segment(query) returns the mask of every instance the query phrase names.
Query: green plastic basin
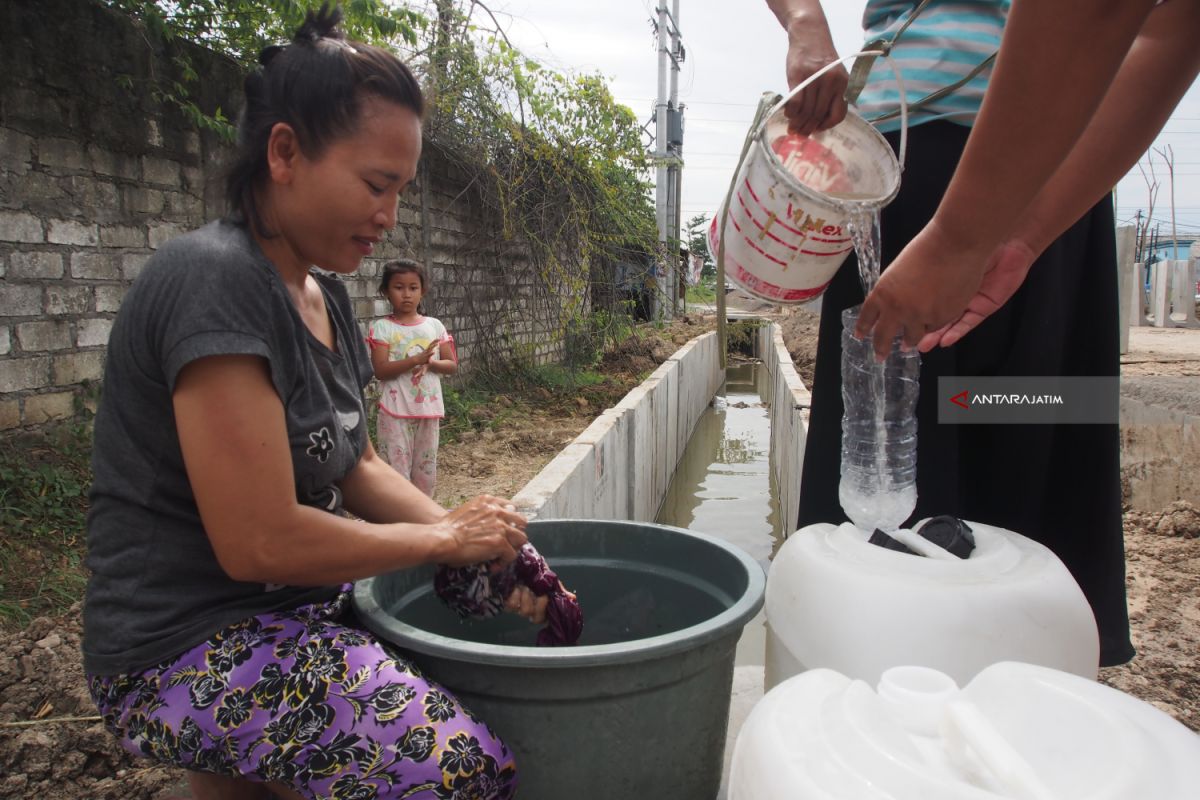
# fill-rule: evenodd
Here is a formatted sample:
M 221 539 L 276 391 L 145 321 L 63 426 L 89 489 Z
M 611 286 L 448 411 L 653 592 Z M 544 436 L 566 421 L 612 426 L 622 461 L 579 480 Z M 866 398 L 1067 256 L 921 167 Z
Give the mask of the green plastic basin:
M 578 647 L 543 648 L 533 645 L 538 628 L 510 613 L 484 621 L 462 621 L 432 593 L 433 567 L 414 568 L 359 582 L 354 591 L 355 606 L 364 623 L 379 636 L 398 645 L 432 679 L 455 692 L 465 705 L 494 728 L 516 755 L 522 800 L 611 800 L 618 798 L 701 800 L 715 797 L 719 790 L 736 644 L 743 627 L 763 605 L 765 574 L 758 563 L 736 547 L 702 534 L 656 524 L 590 520 L 548 520 L 529 523 L 529 538 L 580 601 L 586 624 Z

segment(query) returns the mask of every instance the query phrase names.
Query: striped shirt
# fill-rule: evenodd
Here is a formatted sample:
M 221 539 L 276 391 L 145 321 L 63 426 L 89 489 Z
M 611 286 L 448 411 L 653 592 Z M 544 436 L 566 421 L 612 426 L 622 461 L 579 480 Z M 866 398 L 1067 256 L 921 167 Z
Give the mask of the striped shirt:
M 959 81 L 982 61 L 998 49 L 1011 0 L 981 0 L 953 2 L 933 0 L 904 32 L 891 54 L 901 72 L 908 102 L 912 104 L 929 94 Z M 972 125 L 981 104 L 991 72 L 991 65 L 950 95 L 909 112 L 909 126 L 941 118 L 968 126 Z M 877 58 L 857 104 L 859 112 L 868 120 L 898 109 L 900 95 L 892 68 L 887 59 Z M 891 40 L 918 4 L 910 0 L 869 0 L 864 13 L 863 24 L 867 41 L 882 37 Z M 897 117 L 878 124 L 878 128 L 885 132 L 899 129 L 901 120 Z

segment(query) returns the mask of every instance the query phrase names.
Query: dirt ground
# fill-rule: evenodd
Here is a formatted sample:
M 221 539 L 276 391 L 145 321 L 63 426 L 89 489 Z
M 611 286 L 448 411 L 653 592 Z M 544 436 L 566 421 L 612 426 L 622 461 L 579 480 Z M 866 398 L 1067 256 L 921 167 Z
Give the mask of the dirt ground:
M 798 308 L 791 313 L 782 315 L 776 320 L 781 327 L 785 345 L 792 357 L 794 366 L 805 386 L 811 391 L 814 385 L 814 375 L 816 355 L 816 342 L 819 331 L 819 314 L 803 308 Z
M 555 395 L 543 388 L 524 398 L 498 395 L 477 413 L 494 420 L 494 425 L 463 434 L 458 441 L 440 446 L 438 457 L 438 479 L 434 499 L 450 508 L 481 492 L 511 498 L 604 410 L 613 405 L 687 341 L 715 327 L 715 317 L 693 314 L 652 335 L 630 339 L 603 355 L 599 370 L 608 379 L 605 383 Z
M 0 635 L 0 798 L 38 798 L 42 800 L 163 800 L 187 795 L 180 771 L 153 766 L 125 755 L 96 719 L 81 673 L 79 606 L 59 619 L 40 618 L 22 632 Z M 1125 515 L 1129 599 L 1134 641 L 1140 655 L 1128 665 L 1102 670 L 1101 681 L 1152 703 L 1200 732 L 1200 512 L 1182 501 L 1153 514 L 1130 512 Z M 510 397 L 498 395 L 478 411 L 485 426 L 441 447 L 437 499 L 450 506 L 481 491 L 510 497 L 596 416 L 687 339 L 713 323 L 701 318 L 634 342 L 606 358 L 603 371 L 614 376 L 613 383 L 555 396 Z M 816 315 L 804 310 L 788 314 L 747 305 L 782 322 L 787 344 L 807 385 L 811 385 L 816 336 Z
M 1125 513 L 1125 536 L 1127 563 L 1127 587 L 1133 643 L 1139 655 L 1127 665 L 1101 670 L 1101 681 L 1153 704 L 1195 730 L 1200 732 L 1200 511 L 1182 500 L 1157 513 Z
M 1122 375 L 1130 377 L 1141 376 L 1200 376 L 1200 329 L 1138 327 L 1130 329 L 1129 352 L 1122 357 Z

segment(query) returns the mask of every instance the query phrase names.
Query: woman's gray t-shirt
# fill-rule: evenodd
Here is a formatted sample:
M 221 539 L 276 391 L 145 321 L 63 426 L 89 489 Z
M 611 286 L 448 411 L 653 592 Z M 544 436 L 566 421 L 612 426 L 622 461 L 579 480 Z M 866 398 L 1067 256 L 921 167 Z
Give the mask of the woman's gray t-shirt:
M 338 482 L 357 464 L 366 446 L 366 414 L 362 391 L 373 371 L 346 289 L 336 277 L 313 273 L 322 289 L 337 342 L 335 353 L 309 333 L 279 276 L 245 229 L 227 222 L 215 222 L 169 242 L 153 256 L 126 296 L 109 341 L 102 399 L 95 422 L 92 485 L 87 529 L 90 578 L 84 606 L 84 667 L 89 674 L 126 674 L 148 668 L 200 643 L 225 626 L 253 615 L 331 597 L 338 587 L 296 587 L 234 581 L 220 567 L 202 525 L 183 463 L 171 396 L 181 368 L 206 356 L 238 354 L 258 355 L 267 361 L 272 383 L 284 406 L 298 501 L 336 513 L 342 508 Z

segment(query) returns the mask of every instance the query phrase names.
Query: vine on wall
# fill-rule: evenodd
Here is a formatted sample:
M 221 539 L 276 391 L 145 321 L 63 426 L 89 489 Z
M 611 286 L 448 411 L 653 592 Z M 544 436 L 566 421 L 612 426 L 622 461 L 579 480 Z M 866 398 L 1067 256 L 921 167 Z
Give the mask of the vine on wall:
M 195 44 L 233 58 L 245 71 L 254 68 L 263 46 L 288 41 L 302 23 L 309 8 L 320 4 L 287 0 L 97 0 L 103 4 L 124 13 L 139 25 L 150 50 L 158 43 L 170 45 L 180 42 Z M 188 52 L 181 48 L 172 48 L 172 61 L 176 71 L 171 75 L 152 75 L 147 86 L 137 85 L 135 77 L 128 75 L 118 76 L 118 81 L 129 91 L 146 91 L 156 100 L 177 107 L 198 129 L 214 131 L 227 141 L 234 139 L 234 126 L 223 107 L 202 108 L 197 101 L 201 79 Z M 351 38 L 384 46 L 417 42 L 417 32 L 427 21 L 416 11 L 380 0 L 347 0 L 343 5 L 345 30 Z
M 427 92 L 426 148 L 461 173 L 469 200 L 486 221 L 480 230 L 468 232 L 470 258 L 494 274 L 496 291 L 463 298 L 462 309 L 478 332 L 471 363 L 503 379 L 532 364 L 551 344 L 573 368 L 592 364 L 606 343 L 628 328 L 628 314 L 648 305 L 657 227 L 648 194 L 650 174 L 640 126 L 631 110 L 615 102 L 602 75 L 568 75 L 545 67 L 512 46 L 486 6 L 474 0 L 429 0 L 428 5 L 388 3 L 381 0 L 348 0 L 342 3 L 347 36 L 392 48 L 414 68 Z M 287 0 L 99 0 L 132 16 L 144 29 L 148 42 L 186 41 L 225 53 L 247 69 L 253 69 L 262 46 L 287 40 L 315 3 Z M 175 48 L 176 75 L 153 77 L 155 96 L 180 108 L 196 125 L 231 137 L 232 127 L 223 109 L 198 107 L 197 77 L 184 48 Z M 528 275 L 506 274 L 514 252 L 520 253 Z M 423 213 L 426 242 L 431 222 Z
M 497 249 L 514 240 L 526 244 L 536 278 L 533 297 L 522 298 L 539 319 L 549 322 L 547 333 L 563 345 L 565 363 L 573 368 L 590 366 L 607 343 L 626 330 L 630 299 L 644 290 L 657 232 L 649 198 L 648 163 L 639 125 L 632 111 L 616 102 L 601 75 L 571 75 L 548 69 L 512 46 L 485 6 L 477 2 L 436 1 L 436 22 L 425 29 L 425 49 L 416 56 L 432 101 L 426 135 L 469 173 L 469 183 L 495 228 L 489 232 Z M 511 347 L 516 324 L 502 313 L 496 320 L 495 346 Z M 509 313 L 518 313 L 522 303 L 505 304 Z M 495 315 L 495 309 L 482 308 L 481 315 Z

